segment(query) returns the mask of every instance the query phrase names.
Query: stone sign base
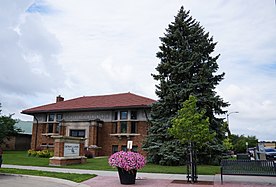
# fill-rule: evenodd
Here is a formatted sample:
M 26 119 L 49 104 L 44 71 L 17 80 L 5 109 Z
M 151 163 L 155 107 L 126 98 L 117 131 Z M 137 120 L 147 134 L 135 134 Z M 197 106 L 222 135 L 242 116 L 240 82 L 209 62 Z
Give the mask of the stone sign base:
M 78 157 L 52 157 L 51 156 L 49 165 L 52 166 L 59 166 L 66 165 L 77 164 L 81 164 L 86 163 L 87 159 L 85 156 L 80 156 Z
M 68 136 L 51 136 L 53 137 L 55 141 L 54 146 L 54 157 L 49 158 L 49 165 L 52 166 L 57 166 L 75 164 L 79 164 L 86 163 L 87 159 L 84 155 L 84 144 L 85 138 L 72 137 Z

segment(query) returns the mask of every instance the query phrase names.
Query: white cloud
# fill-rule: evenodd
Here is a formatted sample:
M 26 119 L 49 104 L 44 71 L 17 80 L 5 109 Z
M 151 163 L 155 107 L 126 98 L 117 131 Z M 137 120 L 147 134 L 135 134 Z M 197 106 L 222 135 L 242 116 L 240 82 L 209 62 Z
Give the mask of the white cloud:
M 47 31 L 43 24 L 40 14 L 30 14 L 25 12 L 32 3 L 32 1 L 14 2 L 15 1 L 7 3 L 5 2 L 1 3 L 0 14 L 1 20 L 0 25 L 1 29 L 0 38 L 0 48 L 1 52 L 0 59 L 1 64 L 0 73 L 0 85 L 1 89 L 0 96 L 0 101 L 2 104 L 3 112 L 8 113 L 16 113 L 16 118 L 23 107 L 29 107 L 32 103 L 32 98 L 35 98 L 44 93 L 50 93 L 54 90 L 62 86 L 62 71 L 60 71 L 60 66 L 58 65 L 56 56 L 59 52 L 60 44 L 53 35 Z
M 0 73 L 0 101 L 7 112 L 11 113 L 15 112 L 18 117 L 25 118 L 17 114 L 20 110 L 54 101 L 54 97 L 60 94 L 67 98 L 77 97 L 83 95 L 91 95 L 124 92 L 129 91 L 156 99 L 155 92 L 155 83 L 150 74 L 154 72 L 159 60 L 155 57 L 161 43 L 159 37 L 163 36 L 168 25 L 173 19 L 182 4 L 186 10 L 191 10 L 191 14 L 205 29 L 218 43 L 214 54 L 222 54 L 218 61 L 220 67 L 219 72 L 225 72 L 226 76 L 217 89 L 218 94 L 231 104 L 229 111 L 240 111 L 230 116 L 230 127 L 233 133 L 249 135 L 255 135 L 260 139 L 274 140 L 275 129 L 276 83 L 276 59 L 276 30 L 275 1 L 251 1 L 235 0 L 231 1 L 211 0 L 207 2 L 198 0 L 175 0 L 171 1 L 161 0 L 148 0 L 133 1 L 121 0 L 115 1 L 107 0 L 99 1 L 47 0 L 36 2 L 29 13 L 24 11 L 34 2 L 9 1 L 1 4 L 0 11 L 1 25 L 0 38 L 0 49 L 2 53 L 0 57 L 1 66 Z

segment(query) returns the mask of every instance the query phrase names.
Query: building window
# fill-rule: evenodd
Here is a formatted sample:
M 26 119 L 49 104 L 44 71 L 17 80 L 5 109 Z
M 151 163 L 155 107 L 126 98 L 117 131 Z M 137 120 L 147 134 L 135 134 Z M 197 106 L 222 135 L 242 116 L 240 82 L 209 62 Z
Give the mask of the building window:
M 113 123 L 112 124 L 112 133 L 116 134 L 117 132 L 117 122 Z
M 114 112 L 113 120 L 118 120 L 118 112 Z
M 120 127 L 121 134 L 122 133 L 127 133 L 127 122 L 125 121 L 124 121 L 120 122 L 121 129 Z
M 75 137 L 83 137 L 84 139 L 85 135 L 85 130 L 70 130 L 70 136 Z
M 131 133 L 137 133 L 137 122 L 133 121 L 131 123 Z
M 132 146 L 132 152 L 136 152 L 137 154 L 138 150 L 138 146 Z
M 125 120 L 128 119 L 128 112 L 126 111 L 121 111 L 120 114 L 120 118 L 121 120 Z
M 131 118 L 132 120 L 136 120 L 137 118 L 137 111 L 131 111 Z
M 117 151 L 118 153 L 118 145 L 112 145 L 112 154 L 116 153 Z
M 56 120 L 57 122 L 61 122 L 63 118 L 63 115 L 61 114 L 57 114 L 56 116 Z
M 55 119 L 55 114 L 49 114 L 48 117 L 48 121 L 54 121 Z
M 127 150 L 127 146 L 125 145 L 123 146 L 121 146 L 121 150 L 126 152 Z
M 43 122 L 47 122 L 47 115 L 46 113 L 43 117 Z
M 48 133 L 53 133 L 53 125 L 54 124 L 50 123 L 48 125 Z
M 60 131 L 60 124 L 56 125 L 56 133 L 59 133 Z

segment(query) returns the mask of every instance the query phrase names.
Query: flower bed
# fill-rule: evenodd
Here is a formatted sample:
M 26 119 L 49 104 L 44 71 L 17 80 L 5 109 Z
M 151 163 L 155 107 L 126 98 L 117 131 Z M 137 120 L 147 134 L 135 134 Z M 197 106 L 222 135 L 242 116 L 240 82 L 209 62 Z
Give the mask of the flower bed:
M 39 151 L 31 150 L 32 149 L 28 150 L 28 156 L 39 157 L 44 158 L 48 158 L 53 157 L 54 153 L 53 151 L 47 150 L 43 150 Z

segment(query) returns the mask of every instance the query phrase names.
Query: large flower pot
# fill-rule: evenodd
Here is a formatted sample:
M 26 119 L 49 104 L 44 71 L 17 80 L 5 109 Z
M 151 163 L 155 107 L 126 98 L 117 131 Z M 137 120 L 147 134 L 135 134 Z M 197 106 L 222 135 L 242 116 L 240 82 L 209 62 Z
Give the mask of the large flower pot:
M 133 170 L 127 171 L 121 168 L 118 168 L 118 171 L 121 184 L 125 184 L 127 185 L 131 184 L 135 184 L 135 182 L 137 170 Z

